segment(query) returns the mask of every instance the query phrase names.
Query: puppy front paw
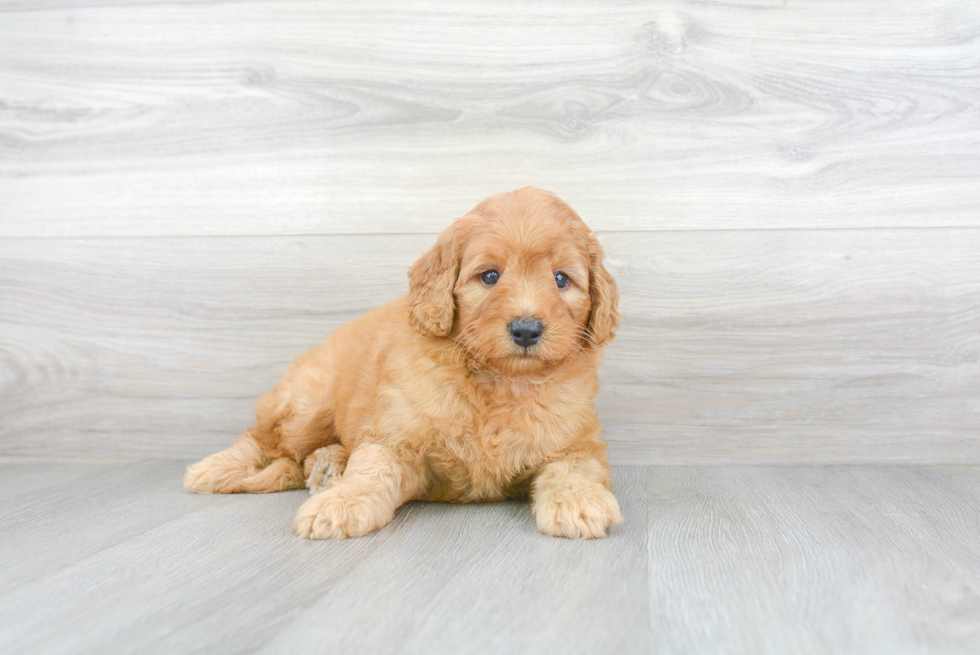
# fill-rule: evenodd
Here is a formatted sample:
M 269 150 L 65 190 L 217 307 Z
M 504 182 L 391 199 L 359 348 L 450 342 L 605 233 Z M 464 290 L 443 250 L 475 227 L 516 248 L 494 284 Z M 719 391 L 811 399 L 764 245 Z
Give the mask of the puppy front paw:
M 543 533 L 550 536 L 583 539 L 604 538 L 609 529 L 623 520 L 616 498 L 608 489 L 598 484 L 592 484 L 551 490 L 537 498 L 533 506 L 538 528 Z
M 338 487 L 333 487 L 312 497 L 301 506 L 293 524 L 294 530 L 299 537 L 314 539 L 340 539 L 363 536 L 391 522 L 395 516 L 393 510 L 385 507 L 379 500 L 368 495 L 351 495 L 349 491 L 342 496 Z

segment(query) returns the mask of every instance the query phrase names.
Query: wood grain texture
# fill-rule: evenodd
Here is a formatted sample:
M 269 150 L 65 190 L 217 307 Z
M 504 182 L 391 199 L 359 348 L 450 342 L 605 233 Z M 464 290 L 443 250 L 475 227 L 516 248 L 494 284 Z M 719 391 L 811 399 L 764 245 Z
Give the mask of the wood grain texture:
M 142 483 L 135 474 L 76 487 L 78 501 L 86 506 L 63 512 L 54 497 L 47 512 L 28 513 L 20 523 L 22 531 L 48 541 L 48 526 L 68 521 L 103 530 L 102 548 L 92 554 L 74 552 L 68 539 L 53 541 L 61 560 L 17 584 L 4 584 L 0 593 L 0 648 L 5 652 L 152 652 L 431 653 L 596 652 L 607 644 L 624 653 L 648 653 L 649 643 L 645 542 L 646 506 L 645 472 L 638 468 L 616 470 L 616 487 L 627 522 L 606 540 L 587 543 L 553 539 L 538 533 L 526 501 L 466 506 L 414 503 L 400 510 L 394 524 L 368 537 L 338 543 L 299 540 L 290 530 L 292 516 L 306 495 L 300 492 L 254 496 L 193 496 L 180 491 L 180 462 L 139 462 Z M 144 517 L 103 511 L 103 500 L 114 495 L 118 503 L 144 501 Z M 26 540 L 5 551 L 19 569 L 39 568 Z
M 51 462 L 3 466 L 4 488 L 18 490 L 18 495 L 6 498 L 0 510 L 0 551 L 8 554 L 0 564 L 0 585 L 11 589 L 58 572 L 63 565 L 67 548 L 75 562 L 96 557 L 104 550 L 183 516 L 204 501 L 196 497 L 180 498 L 174 503 L 174 482 L 182 473 L 180 462 L 118 461 L 104 463 L 70 462 Z M 32 473 L 27 484 L 6 478 L 8 471 L 17 474 L 26 469 Z M 12 553 L 29 554 L 29 557 L 9 557 Z
M 651 609 L 655 653 L 722 652 L 736 654 L 838 653 L 980 653 L 980 481 L 977 468 L 873 467 L 665 467 L 649 469 L 649 533 Z
M 416 653 L 650 653 L 649 613 L 645 577 L 645 471 L 638 467 L 618 469 L 613 483 L 624 513 L 624 523 L 613 529 L 609 539 L 587 542 L 541 538 L 526 503 L 458 506 L 421 504 L 417 521 L 381 549 L 369 565 L 352 572 L 292 620 L 260 653 L 325 652 Z M 385 630 L 349 630 L 373 610 L 384 615 Z M 441 538 L 433 538 L 433 522 L 442 523 Z M 370 589 L 367 602 L 350 602 Z
M 530 184 L 552 189 L 570 201 L 595 228 L 604 230 L 980 226 L 976 189 L 980 167 L 980 5 L 972 1 L 927 0 L 913 3 L 791 0 L 622 2 L 405 2 L 390 0 L 341 4 L 308 2 L 22 2 L 5 2 L 0 29 L 0 236 L 110 236 L 374 233 L 433 233 L 486 195 Z
M 623 295 L 624 327 L 607 352 L 599 409 L 614 462 L 887 462 L 980 463 L 977 428 L 980 419 L 980 230 L 690 232 L 601 235 Z M 252 420 L 252 405 L 296 356 L 341 323 L 406 292 L 406 268 L 433 240 L 425 235 L 210 239 L 0 240 L 0 453 L 201 456 L 225 447 Z
M 52 461 L 0 458 L 0 547 L 4 553 L 0 594 L 0 651 L 7 653 L 325 653 L 692 653 L 747 654 L 976 653 L 980 645 L 980 467 L 614 467 L 614 483 L 626 520 L 604 541 L 576 542 L 539 535 L 526 502 L 457 505 L 413 502 L 399 511 L 393 524 L 368 537 L 340 542 L 313 542 L 296 538 L 289 530 L 292 515 L 307 495 L 301 491 L 266 495 L 196 496 L 180 491 L 182 461 L 76 462 L 74 479 L 51 483 Z M 32 477 L 50 482 L 49 493 L 21 486 Z
M 251 405 L 295 356 L 344 321 L 405 291 L 404 271 L 446 224 L 488 194 L 533 183 L 560 193 L 601 233 L 620 283 L 628 321 L 608 356 L 599 406 L 614 462 L 980 462 L 980 195 L 980 4 L 966 0 L 926 0 L 914 3 L 789 0 L 621 2 L 401 2 L 373 0 L 345 5 L 300 1 L 96 2 L 89 0 L 0 1 L 0 453 L 195 456 L 219 449 L 251 421 Z

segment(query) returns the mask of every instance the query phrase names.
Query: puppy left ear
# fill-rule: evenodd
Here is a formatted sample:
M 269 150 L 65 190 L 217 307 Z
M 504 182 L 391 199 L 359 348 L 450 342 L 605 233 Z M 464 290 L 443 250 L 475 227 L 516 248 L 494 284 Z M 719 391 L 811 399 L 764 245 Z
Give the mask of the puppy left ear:
M 409 322 L 417 331 L 426 336 L 445 337 L 452 331 L 455 313 L 455 302 L 453 291 L 459 272 L 459 250 L 456 225 L 452 224 L 442 232 L 435 246 L 418 260 L 409 270 Z
M 588 329 L 590 337 L 589 341 L 597 347 L 601 347 L 613 339 L 620 324 L 621 315 L 617 310 L 619 295 L 617 285 L 613 277 L 606 269 L 603 264 L 604 252 L 595 234 L 590 232 L 589 239 L 589 253 L 591 265 L 590 272 L 590 291 L 592 306 L 588 324 Z

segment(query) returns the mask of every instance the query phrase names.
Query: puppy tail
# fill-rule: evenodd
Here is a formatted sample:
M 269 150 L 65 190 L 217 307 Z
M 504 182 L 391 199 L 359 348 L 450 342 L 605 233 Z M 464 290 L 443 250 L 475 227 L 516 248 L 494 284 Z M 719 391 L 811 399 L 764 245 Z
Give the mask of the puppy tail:
M 183 486 L 185 490 L 196 493 L 264 493 L 303 488 L 305 481 L 303 470 L 299 463 L 287 458 L 271 459 L 265 455 L 256 441 L 247 432 L 229 448 L 210 456 L 190 466 L 185 474 Z

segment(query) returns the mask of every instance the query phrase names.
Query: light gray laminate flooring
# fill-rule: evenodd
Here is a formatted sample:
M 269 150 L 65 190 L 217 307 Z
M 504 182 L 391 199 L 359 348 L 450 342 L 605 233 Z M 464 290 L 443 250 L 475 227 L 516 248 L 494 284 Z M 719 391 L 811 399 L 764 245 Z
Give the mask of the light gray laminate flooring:
M 183 462 L 167 460 L 55 460 L 0 458 L 0 651 L 7 653 L 74 652 L 265 653 L 829 653 L 980 652 L 980 467 L 773 467 L 713 466 L 615 467 L 615 484 L 626 521 L 605 540 L 582 543 L 539 535 L 525 501 L 472 506 L 413 503 L 401 509 L 392 525 L 368 537 L 340 542 L 303 541 L 291 534 L 291 517 L 307 495 L 303 492 L 245 496 L 199 496 L 180 491 Z

